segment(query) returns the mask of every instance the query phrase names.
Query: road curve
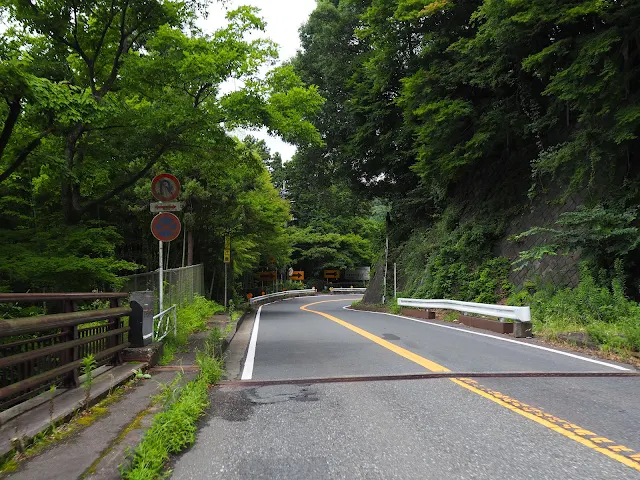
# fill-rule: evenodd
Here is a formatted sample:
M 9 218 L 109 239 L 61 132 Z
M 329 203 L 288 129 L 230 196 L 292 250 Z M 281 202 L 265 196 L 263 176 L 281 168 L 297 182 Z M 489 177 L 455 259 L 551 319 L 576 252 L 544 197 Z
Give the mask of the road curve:
M 439 479 L 455 478 L 566 479 L 640 478 L 640 400 L 639 378 L 481 378 L 477 382 L 471 379 L 442 379 L 215 388 L 212 393 L 213 406 L 193 448 L 176 461 L 173 479 L 215 478 L 244 479 L 252 478 Z M 488 372 L 618 372 L 630 366 L 587 360 L 475 333 L 468 329 L 445 328 L 438 324 L 345 309 L 355 297 L 322 297 L 293 299 L 264 306 L 254 327 L 255 344 L 244 364 L 252 362 L 251 380 L 301 379 L 355 375 L 397 375 L 429 371 Z

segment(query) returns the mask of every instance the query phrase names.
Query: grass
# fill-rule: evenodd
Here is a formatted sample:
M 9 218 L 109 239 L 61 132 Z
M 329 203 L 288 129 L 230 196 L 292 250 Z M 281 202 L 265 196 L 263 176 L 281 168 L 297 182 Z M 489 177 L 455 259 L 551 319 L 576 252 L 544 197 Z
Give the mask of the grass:
M 187 306 L 178 310 L 177 315 L 177 332 L 176 336 L 170 335 L 165 339 L 162 356 L 159 362 L 162 366 L 169 363 L 175 358 L 175 354 L 188 343 L 189 335 L 195 332 L 204 330 L 208 319 L 219 312 L 224 311 L 224 307 L 212 301 L 206 300 L 204 297 L 196 296 L 193 302 Z
M 625 297 L 623 285 L 616 279 L 608 286 L 599 286 L 587 270 L 583 269 L 579 285 L 572 289 L 555 290 L 549 286 L 536 291 L 525 289 L 511 296 L 509 300 L 510 304 L 530 305 L 532 312 L 532 321 L 535 334 L 553 340 L 559 339 L 561 334 L 579 332 L 586 333 L 589 337 L 602 351 L 627 357 L 633 352 L 640 352 L 640 304 Z
M 163 394 L 163 398 L 166 403 L 165 410 L 155 417 L 151 426 L 144 436 L 141 442 L 132 453 L 132 461 L 129 469 L 121 472 L 123 478 L 129 480 L 150 480 L 163 477 L 166 464 L 172 454 L 176 454 L 192 445 L 195 441 L 198 420 L 209 406 L 210 402 L 208 393 L 209 385 L 218 382 L 223 376 L 222 360 L 214 356 L 214 347 L 208 341 L 204 352 L 197 352 L 197 362 L 201 370 L 197 378 L 181 387 L 168 388 Z

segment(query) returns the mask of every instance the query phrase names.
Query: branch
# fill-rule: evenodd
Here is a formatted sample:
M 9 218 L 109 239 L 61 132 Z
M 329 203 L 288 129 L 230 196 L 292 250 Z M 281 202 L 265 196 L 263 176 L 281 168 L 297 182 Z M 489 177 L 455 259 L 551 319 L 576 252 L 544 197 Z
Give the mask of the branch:
M 158 161 L 167 149 L 167 145 L 163 145 L 158 151 L 149 161 L 142 170 L 128 180 L 117 187 L 108 193 L 90 202 L 79 211 L 81 215 L 87 212 L 94 207 L 109 200 L 132 186 L 139 180 L 145 176 L 148 172 Z
M 113 83 L 115 82 L 119 68 L 120 62 L 120 58 L 125 49 L 126 40 L 129 34 L 126 30 L 126 19 L 129 2 L 129 0 L 125 0 L 123 6 L 121 15 L 119 28 L 120 32 L 120 37 L 118 46 L 114 56 L 110 74 L 107 80 L 97 92 L 97 96 L 101 98 L 109 91 Z
M 90 84 L 93 93 L 95 93 L 95 88 L 94 69 L 93 62 L 89 58 L 80 45 L 78 38 L 78 18 L 77 5 L 75 0 L 72 2 L 73 8 L 73 15 L 74 19 L 73 34 L 74 43 L 70 44 L 67 42 L 80 56 L 88 67 L 89 73 L 88 71 Z M 59 37 L 63 38 L 62 33 Z
M 20 114 L 22 109 L 20 100 L 17 98 L 12 101 L 7 100 L 9 107 L 9 111 L 6 118 L 2 132 L 0 135 L 0 158 L 2 158 L 5 149 L 13 132 L 14 127 Z
M 115 0 L 112 0 L 111 3 L 110 12 L 108 20 L 105 25 L 102 31 L 99 39 L 96 45 L 94 54 L 92 60 L 93 65 L 97 61 L 98 57 L 109 29 L 114 20 L 116 15 L 115 4 Z
M 7 179 L 11 174 L 21 166 L 28 157 L 33 150 L 39 146 L 43 138 L 45 138 L 54 128 L 50 128 L 41 133 L 24 147 L 16 159 L 4 172 L 0 173 L 0 183 Z
M 199 105 L 201 100 L 207 99 L 207 95 L 205 95 L 205 97 L 201 99 L 201 97 L 206 91 L 206 90 L 212 86 L 212 83 L 205 83 L 205 84 L 201 86 L 195 96 L 194 103 L 194 108 L 197 108 Z

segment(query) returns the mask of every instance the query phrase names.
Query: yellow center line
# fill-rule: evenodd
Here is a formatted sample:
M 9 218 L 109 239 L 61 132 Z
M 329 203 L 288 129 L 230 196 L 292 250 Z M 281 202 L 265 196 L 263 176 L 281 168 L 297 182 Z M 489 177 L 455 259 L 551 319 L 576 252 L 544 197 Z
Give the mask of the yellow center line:
M 471 379 L 447 379 L 454 383 L 511 411 L 531 420 L 608 457 L 640 472 L 640 453 L 597 434 L 535 408 L 501 393 L 490 389 Z M 352 331 L 397 354 L 433 372 L 451 372 L 448 368 L 405 349 L 354 325 L 329 314 L 308 308 L 315 305 L 332 302 L 344 302 L 346 299 L 334 299 L 315 302 L 300 307 L 301 310 L 319 315 L 339 324 Z

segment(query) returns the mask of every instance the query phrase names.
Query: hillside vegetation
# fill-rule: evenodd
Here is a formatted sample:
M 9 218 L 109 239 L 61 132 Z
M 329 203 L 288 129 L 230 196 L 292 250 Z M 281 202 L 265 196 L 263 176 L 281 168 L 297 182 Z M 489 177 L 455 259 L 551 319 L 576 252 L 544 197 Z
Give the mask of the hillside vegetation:
M 531 304 L 537 331 L 551 335 L 564 331 L 586 331 L 596 343 L 621 351 L 640 350 L 638 297 L 640 283 L 638 237 L 640 96 L 640 5 L 636 2 L 574 1 L 440 0 L 322 0 L 301 31 L 303 49 L 293 63 L 300 76 L 327 99 L 315 124 L 327 145 L 303 149 L 300 155 L 332 171 L 335 178 L 347 179 L 353 191 L 383 203 L 389 210 L 386 232 L 390 239 L 390 261 L 397 262 L 403 296 Z

